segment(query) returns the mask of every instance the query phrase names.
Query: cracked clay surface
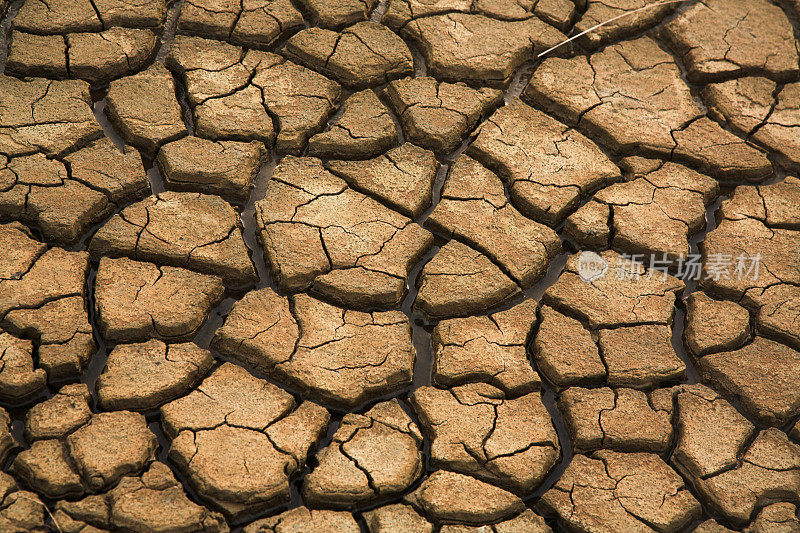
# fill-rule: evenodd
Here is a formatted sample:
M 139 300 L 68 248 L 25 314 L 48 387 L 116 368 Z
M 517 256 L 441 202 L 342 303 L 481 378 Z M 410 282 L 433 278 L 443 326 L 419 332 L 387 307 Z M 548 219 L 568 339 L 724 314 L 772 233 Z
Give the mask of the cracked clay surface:
M 655 4 L 650 0 L 0 0 L 0 533 L 800 533 L 800 46 L 800 0 L 692 0 Z

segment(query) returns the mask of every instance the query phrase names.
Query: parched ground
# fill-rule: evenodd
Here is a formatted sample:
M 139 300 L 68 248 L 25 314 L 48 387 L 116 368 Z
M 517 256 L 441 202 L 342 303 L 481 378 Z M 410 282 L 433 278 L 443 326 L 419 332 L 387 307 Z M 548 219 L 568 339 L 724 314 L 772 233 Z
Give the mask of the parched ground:
M 0 532 L 497 533 L 800 532 L 800 40 L 800 3 L 795 0 L 690 0 L 649 7 L 643 0 L 0 0 Z

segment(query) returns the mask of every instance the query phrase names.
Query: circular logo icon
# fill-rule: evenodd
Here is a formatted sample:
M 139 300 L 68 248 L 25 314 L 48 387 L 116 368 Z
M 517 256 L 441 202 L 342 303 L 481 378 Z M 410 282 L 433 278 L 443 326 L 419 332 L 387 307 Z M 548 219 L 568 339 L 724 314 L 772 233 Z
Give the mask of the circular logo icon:
M 608 264 L 606 260 L 597 253 L 589 251 L 585 251 L 580 254 L 578 261 L 578 272 L 581 279 L 587 283 L 592 282 L 603 277 L 606 273 L 608 269 Z

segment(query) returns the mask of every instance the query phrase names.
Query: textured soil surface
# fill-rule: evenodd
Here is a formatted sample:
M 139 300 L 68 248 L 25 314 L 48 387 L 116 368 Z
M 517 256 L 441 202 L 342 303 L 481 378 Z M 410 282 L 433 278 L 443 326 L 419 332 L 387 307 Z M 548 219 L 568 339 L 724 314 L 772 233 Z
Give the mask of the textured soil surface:
M 691 0 L 648 8 L 578 36 L 595 25 L 647 5 L 647 0 L 0 0 L 0 532 L 489 533 L 800 532 L 800 115 L 800 3 L 796 0 Z M 544 54 L 571 35 L 577 39 Z

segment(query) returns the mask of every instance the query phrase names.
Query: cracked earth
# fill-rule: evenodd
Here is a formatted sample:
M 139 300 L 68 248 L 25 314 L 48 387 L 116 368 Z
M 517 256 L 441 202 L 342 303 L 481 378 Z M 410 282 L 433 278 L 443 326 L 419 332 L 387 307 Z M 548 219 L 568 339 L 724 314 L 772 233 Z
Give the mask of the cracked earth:
M 595 25 L 649 4 L 645 0 L 0 0 L 0 532 L 438 533 L 800 532 L 800 52 L 800 3 L 796 0 L 690 0 L 647 8 L 581 35 Z M 757 276 L 714 275 L 716 260 L 743 255 L 760 259 Z M 580 258 L 588 250 L 607 263 L 605 274 L 587 281 Z M 632 254 L 660 259 L 668 273 L 624 261 Z M 697 255 L 697 280 L 681 274 L 688 255 Z M 576 39 L 539 58 L 570 35 Z

